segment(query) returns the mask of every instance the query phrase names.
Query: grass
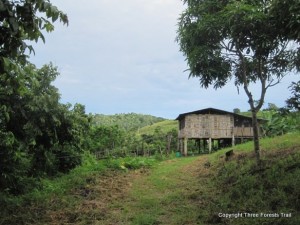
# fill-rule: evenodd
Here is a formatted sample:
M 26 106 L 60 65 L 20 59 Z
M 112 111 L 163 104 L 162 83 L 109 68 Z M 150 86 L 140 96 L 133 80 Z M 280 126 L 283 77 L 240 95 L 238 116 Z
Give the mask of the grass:
M 227 162 L 223 157 L 230 148 L 222 150 L 206 156 L 183 158 L 163 162 L 151 171 L 150 175 L 136 180 L 130 193 L 130 201 L 125 204 L 126 214 L 122 221 L 126 224 L 200 224 L 208 225 L 213 224 L 249 225 L 254 224 L 283 224 L 296 225 L 300 220 L 300 200 L 300 174 L 300 133 L 291 133 L 279 137 L 261 139 L 263 167 L 258 169 L 253 152 L 253 143 L 251 142 L 233 147 L 235 155 Z M 242 217 L 228 219 L 221 217 L 220 213 L 224 215 L 236 215 L 241 212 Z M 258 218 L 251 218 L 249 214 L 255 214 Z
M 54 179 L 45 179 L 41 180 L 40 188 L 21 196 L 13 196 L 0 193 L 0 225 L 5 224 L 52 224 L 73 223 L 76 219 L 78 225 L 82 221 L 89 221 L 92 213 L 94 218 L 102 217 L 101 212 L 97 212 L 97 209 L 85 211 L 85 209 L 92 206 L 96 202 L 86 202 L 92 198 L 104 198 L 101 200 L 109 201 L 113 198 L 112 194 L 119 194 L 118 186 L 124 185 L 127 181 L 123 177 L 129 170 L 143 168 L 149 168 L 157 163 L 156 158 L 144 158 L 144 157 L 112 159 L 98 161 L 90 155 L 86 153 L 83 165 L 76 168 L 68 174 L 64 174 Z M 114 182 L 114 176 L 119 179 Z M 105 187 L 109 187 L 114 190 L 105 189 Z
M 260 143 L 262 154 L 262 158 L 264 159 L 265 158 L 265 154 L 272 151 L 277 151 L 283 149 L 287 149 L 295 147 L 300 145 L 299 139 L 300 133 L 298 132 L 293 132 L 295 133 L 290 133 L 280 136 L 272 137 L 268 137 L 260 139 Z M 232 149 L 234 152 L 239 153 L 252 153 L 253 151 L 253 143 L 254 142 L 250 141 L 243 144 L 234 146 L 234 147 L 225 148 L 214 153 L 214 154 L 210 155 L 210 160 L 214 161 L 218 160 L 221 156 L 224 156 L 225 152 L 226 152 Z
M 176 158 L 163 161 L 158 161 L 153 158 L 134 158 L 112 159 L 105 161 L 98 161 L 86 154 L 84 165 L 75 169 L 71 173 L 52 180 L 43 180 L 41 189 L 23 196 L 8 198 L 4 196 L 0 196 L 1 203 L 0 207 L 1 211 L 0 224 L 83 224 L 106 224 L 145 225 L 166 224 L 170 225 L 191 224 L 215 225 L 219 224 L 242 225 L 262 224 L 267 225 L 278 224 L 298 225 L 300 220 L 300 133 L 292 133 L 277 137 L 261 139 L 261 144 L 263 164 L 260 168 L 256 166 L 252 142 L 221 150 L 212 154 L 193 157 Z M 234 149 L 234 155 L 226 162 L 223 155 L 230 149 Z M 246 217 L 246 213 L 259 214 L 257 218 Z M 231 215 L 232 218 L 225 218 L 219 215 Z M 239 212 L 243 216 L 237 216 Z M 282 217 L 286 215 L 292 217 Z
M 140 135 L 146 134 L 148 135 L 152 134 L 153 135 L 156 129 L 159 128 L 160 128 L 163 133 L 166 133 L 172 131 L 173 129 L 177 130 L 178 128 L 178 121 L 174 120 L 166 120 L 164 121 L 158 122 L 152 125 L 149 125 L 141 128 L 137 133 Z
M 300 180 L 298 179 L 300 176 L 300 137 L 299 133 L 292 133 L 274 138 L 261 139 L 262 157 L 263 163 L 261 167 L 257 167 L 255 158 L 252 152 L 252 143 L 249 143 L 234 147 L 235 155 L 229 161 L 225 162 L 222 156 L 229 149 L 225 149 L 210 156 L 210 160 L 215 166 L 217 173 L 213 180 L 214 185 L 220 191 L 216 196 L 214 203 L 209 205 L 208 210 L 211 212 L 207 218 L 203 220 L 203 224 L 227 224 L 238 225 L 263 224 L 267 225 L 276 224 L 285 224 L 294 225 L 299 224 L 300 218 L 299 212 L 300 208 Z M 216 212 L 227 214 L 242 213 L 240 217 L 228 219 L 220 217 Z M 258 214 L 257 218 L 249 218 L 246 213 Z M 289 215 L 292 217 L 285 217 L 282 215 Z
M 149 176 L 142 177 L 134 182 L 134 187 L 130 194 L 131 201 L 127 202 L 126 206 L 127 210 L 127 214 L 124 216 L 128 219 L 125 224 L 140 224 L 138 225 L 147 224 L 188 224 L 191 220 L 196 221 L 198 215 L 197 210 L 197 205 L 193 203 L 193 198 L 190 197 L 191 192 L 190 190 L 196 182 L 191 174 L 195 172 L 195 168 L 188 170 L 183 173 L 184 170 L 194 164 L 200 158 L 193 157 L 188 158 L 181 158 L 162 162 L 152 170 Z M 189 183 L 190 187 L 185 186 Z M 189 217 L 186 216 L 188 213 Z

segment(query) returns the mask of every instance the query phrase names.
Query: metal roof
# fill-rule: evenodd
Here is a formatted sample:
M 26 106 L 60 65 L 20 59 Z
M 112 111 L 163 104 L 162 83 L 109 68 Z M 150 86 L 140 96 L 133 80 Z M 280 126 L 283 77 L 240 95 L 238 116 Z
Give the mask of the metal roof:
M 174 120 L 179 120 L 188 115 L 197 114 L 212 114 L 227 115 L 229 114 L 234 116 L 247 119 L 251 119 L 252 121 L 252 117 L 242 115 L 231 112 L 226 111 L 218 109 L 212 108 L 205 108 L 200 110 L 189 112 L 181 114 L 179 114 L 179 116 Z M 266 121 L 263 119 L 257 119 L 260 121 Z

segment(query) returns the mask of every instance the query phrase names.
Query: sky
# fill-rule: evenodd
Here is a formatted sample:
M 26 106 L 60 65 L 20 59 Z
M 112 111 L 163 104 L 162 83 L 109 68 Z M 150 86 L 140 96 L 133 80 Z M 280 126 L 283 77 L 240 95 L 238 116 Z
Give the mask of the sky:
M 235 107 L 247 112 L 249 108 L 247 97 L 242 89 L 238 92 L 232 81 L 221 89 L 215 90 L 213 88 L 205 89 L 200 86 L 197 78 L 188 78 L 188 66 L 176 40 L 178 19 L 185 7 L 181 0 L 90 0 L 86 2 L 78 0 L 51 0 L 52 4 L 68 14 L 69 26 L 63 26 L 60 22 L 55 22 L 55 30 L 51 33 L 45 33 L 46 40 L 45 44 L 41 41 L 34 45 L 35 55 L 31 55 L 31 61 L 39 67 L 50 62 L 57 66 L 60 73 L 54 84 L 59 90 L 62 103 L 79 103 L 85 105 L 86 112 L 96 114 L 141 113 L 171 119 L 175 119 L 179 114 L 210 107 L 216 108 L 232 112 Z M 290 75 L 283 79 L 281 83 L 267 91 L 265 100 L 266 104 L 273 103 L 280 107 L 284 106 L 286 99 L 291 95 L 288 87 L 292 81 L 298 81 L 300 76 Z M 259 87 L 253 85 L 252 90 L 254 94 L 259 92 Z

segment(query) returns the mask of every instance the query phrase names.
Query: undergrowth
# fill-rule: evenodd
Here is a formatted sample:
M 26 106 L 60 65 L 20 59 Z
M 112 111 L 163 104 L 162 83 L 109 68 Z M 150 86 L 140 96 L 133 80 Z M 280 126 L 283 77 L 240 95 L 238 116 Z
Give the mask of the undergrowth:
M 263 150 L 262 167 L 257 167 L 255 158 L 249 143 L 244 145 L 234 147 L 234 156 L 226 162 L 222 156 L 228 149 L 211 156 L 211 160 L 214 164 L 217 172 L 213 180 L 214 184 L 217 188 L 219 193 L 215 197 L 213 204 L 209 204 L 208 211 L 208 216 L 201 221 L 206 224 L 220 224 L 243 225 L 253 224 L 276 225 L 284 224 L 293 225 L 298 225 L 300 220 L 300 153 L 300 142 L 299 133 L 293 133 L 271 139 L 265 139 L 261 141 L 261 146 Z
M 55 210 L 60 209 L 75 208 L 78 201 L 81 200 L 71 194 L 76 190 L 80 190 L 84 187 L 87 187 L 93 184 L 95 177 L 108 172 L 112 170 L 115 171 L 125 172 L 129 170 L 133 170 L 141 168 L 149 168 L 153 166 L 158 162 L 157 158 L 136 157 L 134 158 L 130 157 L 113 159 L 113 158 L 102 160 L 96 160 L 93 156 L 86 152 L 82 165 L 74 169 L 68 174 L 64 174 L 54 179 L 45 179 L 41 180 L 39 188 L 37 188 L 27 194 L 16 196 L 10 195 L 4 192 L 0 193 L 0 225 L 9 224 L 41 224 L 44 222 L 39 222 L 48 210 Z
M 124 219 L 131 224 L 183 224 L 193 218 L 198 219 L 198 224 L 209 225 L 251 225 L 255 224 L 272 225 L 286 224 L 291 225 L 298 225 L 300 220 L 300 133 L 292 133 L 274 138 L 266 138 L 261 140 L 262 158 L 262 167 L 257 167 L 252 142 L 219 151 L 208 156 L 200 156 L 197 165 L 193 157 L 166 161 L 163 167 L 158 163 L 161 159 L 160 154 L 152 158 L 137 157 L 97 160 L 89 154 L 85 154 L 83 164 L 70 172 L 54 179 L 42 179 L 40 187 L 25 195 L 13 196 L 6 193 L 0 193 L 0 225 L 9 224 L 52 224 L 51 215 L 57 221 L 63 220 L 69 224 L 88 224 L 82 222 L 106 221 L 108 213 L 101 212 L 101 201 L 96 204 L 93 198 L 97 198 L 99 193 L 109 197 L 108 201 L 113 201 L 115 195 L 121 196 L 116 204 L 121 206 L 113 209 L 119 211 L 121 219 L 125 211 L 130 215 Z M 133 182 L 124 178 L 124 182 L 119 182 L 114 178 L 133 169 L 156 167 L 148 174 L 144 171 L 134 171 L 135 177 L 141 178 L 146 173 L 148 177 L 136 180 L 133 191 L 135 198 L 129 199 L 126 208 L 123 204 L 121 190 L 126 188 L 125 183 Z M 226 161 L 224 156 L 227 151 L 232 149 L 234 154 Z M 103 177 L 107 177 L 108 183 L 99 182 Z M 198 211 L 194 209 L 194 204 L 198 205 Z M 109 219 L 116 219 L 113 213 Z M 110 192 L 113 188 L 117 192 Z M 139 202 L 129 201 L 133 199 Z M 85 205 L 88 201 L 90 205 Z M 47 212 L 49 216 L 45 218 Z

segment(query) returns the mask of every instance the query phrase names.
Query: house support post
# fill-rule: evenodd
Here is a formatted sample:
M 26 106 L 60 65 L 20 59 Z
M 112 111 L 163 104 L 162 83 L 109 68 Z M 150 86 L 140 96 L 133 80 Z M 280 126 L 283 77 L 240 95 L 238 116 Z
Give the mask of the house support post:
M 187 146 L 188 138 L 184 138 L 183 143 L 183 155 L 186 156 L 187 156 L 187 150 L 188 152 Z
M 212 138 L 209 138 L 208 144 L 209 146 L 209 153 L 211 153 L 212 147 Z
M 182 155 L 183 151 L 183 143 L 181 142 L 183 142 L 181 138 L 180 138 L 178 142 L 178 150 Z
M 235 136 L 233 134 L 232 139 L 232 147 L 236 146 L 235 145 Z

